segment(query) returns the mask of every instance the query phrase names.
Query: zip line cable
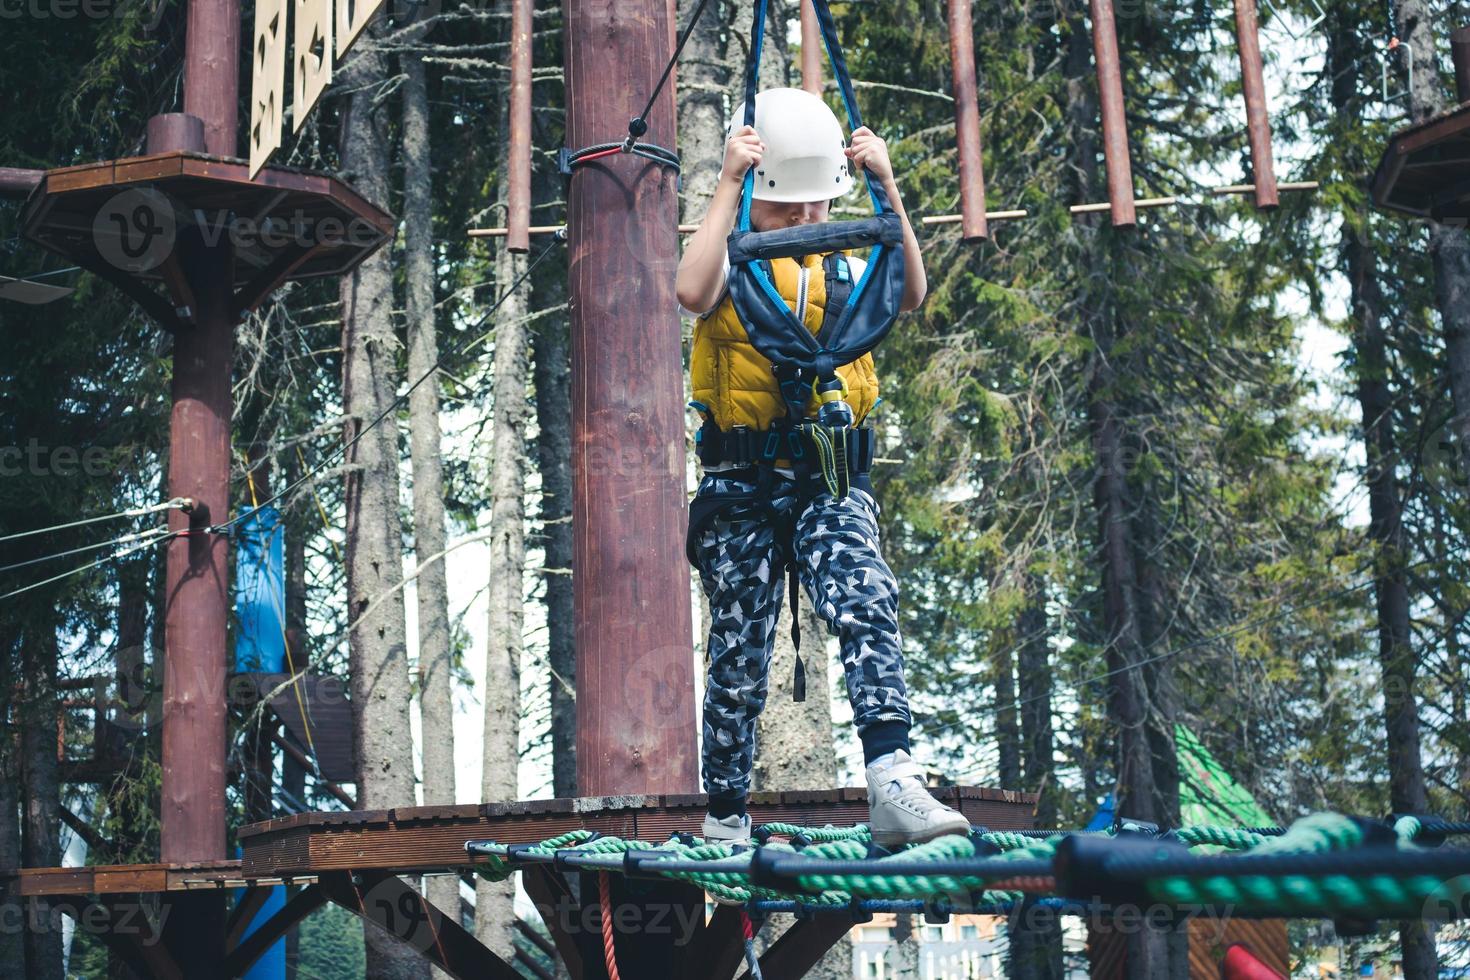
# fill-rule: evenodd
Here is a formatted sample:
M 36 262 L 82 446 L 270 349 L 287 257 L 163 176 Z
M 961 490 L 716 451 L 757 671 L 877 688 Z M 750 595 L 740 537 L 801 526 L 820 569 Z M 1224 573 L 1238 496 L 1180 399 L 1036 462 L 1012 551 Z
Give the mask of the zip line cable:
M 461 355 L 485 338 L 481 336 L 461 343 L 436 359 L 434 365 L 417 378 L 386 408 L 345 443 L 328 454 L 327 458 L 282 489 L 260 503 L 261 506 L 273 505 L 312 479 L 340 455 L 344 457 L 361 439 L 404 405 L 411 394 L 438 371 L 445 370 L 444 361 L 451 357 Z M 502 294 L 480 319 L 468 328 L 466 333 L 472 333 L 487 323 L 496 311 L 530 276 L 544 259 L 564 238 L 564 234 L 555 237 L 530 263 L 526 269 Z M 209 532 L 226 533 L 242 520 L 243 516 L 238 514 L 224 522 L 207 528 Z
M 136 552 L 153 545 L 169 541 L 176 537 L 189 535 L 191 531 L 183 530 L 166 533 L 120 549 L 112 554 L 103 556 L 87 564 L 44 580 L 1 594 L 0 601 L 4 600 L 87 571 L 94 568 Z
M 162 503 L 143 507 L 134 508 L 114 513 L 81 519 L 76 521 L 0 536 L 0 543 L 45 533 L 77 527 L 110 520 L 145 516 L 168 509 L 180 509 L 187 510 L 192 507 L 192 501 L 188 498 L 178 497 Z
M 113 539 L 23 561 L 0 567 L 1 573 L 60 558 L 67 557 L 115 545 L 132 543 L 149 537 L 166 533 L 168 529 L 165 524 L 144 531 L 122 535 Z

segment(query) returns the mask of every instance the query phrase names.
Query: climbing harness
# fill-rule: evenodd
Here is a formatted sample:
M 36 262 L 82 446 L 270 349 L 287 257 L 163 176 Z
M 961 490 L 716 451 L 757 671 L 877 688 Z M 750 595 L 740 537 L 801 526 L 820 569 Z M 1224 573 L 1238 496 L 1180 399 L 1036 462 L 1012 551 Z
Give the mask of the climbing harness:
M 686 551 L 695 565 L 697 540 L 709 524 L 739 505 L 755 502 L 776 520 L 777 541 L 789 542 L 794 535 L 793 519 L 780 518 L 771 502 L 778 464 L 791 466 L 797 478 L 800 507 L 822 490 L 842 500 L 854 486 L 873 492 L 867 473 L 873 461 L 875 439 L 872 430 L 858 428 L 838 369 L 868 354 L 887 334 L 900 310 L 904 284 L 903 226 L 880 183 L 864 172 L 874 215 L 858 221 L 828 222 L 764 232 L 751 230 L 751 208 L 755 195 L 756 168 L 749 169 L 744 178 L 736 228 L 729 237 L 727 284 L 730 300 L 751 346 L 771 363 L 787 412 L 763 432 L 737 426 L 728 432 L 719 429 L 709 411 L 697 438 L 698 457 L 707 465 L 730 462 L 741 469 L 720 474 L 754 484 L 755 492 L 700 495 L 692 504 Z M 815 333 L 804 323 L 802 301 L 794 313 L 775 285 L 773 260 L 821 254 L 828 293 L 822 323 Z M 862 126 L 846 63 L 826 0 L 813 0 L 819 25 L 852 131 Z M 755 5 L 746 80 L 743 125 L 755 126 L 759 71 L 768 3 L 761 0 Z M 788 547 L 785 564 L 792 615 L 791 637 L 796 650 L 792 693 L 797 702 L 805 699 L 805 668 L 801 657 L 795 558 Z M 854 283 L 844 250 L 871 248 L 862 275 Z M 806 416 L 813 395 L 819 401 L 816 420 Z
M 754 167 L 745 174 L 736 230 L 728 238 L 730 269 L 727 281 L 730 297 L 752 345 L 781 371 L 795 371 L 806 384 L 816 381 L 825 397 L 836 377 L 836 369 L 871 351 L 887 334 L 899 313 L 904 285 L 903 227 L 882 186 L 865 170 L 864 176 L 874 210 L 873 217 L 856 221 L 828 222 L 761 232 L 751 229 L 751 211 L 756 175 Z M 776 289 L 767 264 L 774 259 L 871 247 L 866 267 L 837 317 L 829 317 L 816 336 L 796 317 Z M 862 126 L 847 67 L 826 0 L 813 2 L 830 63 L 845 105 L 851 131 Z M 746 78 L 744 125 L 755 126 L 757 86 L 768 0 L 756 4 Z M 824 402 L 822 424 L 832 425 L 841 420 L 840 397 Z

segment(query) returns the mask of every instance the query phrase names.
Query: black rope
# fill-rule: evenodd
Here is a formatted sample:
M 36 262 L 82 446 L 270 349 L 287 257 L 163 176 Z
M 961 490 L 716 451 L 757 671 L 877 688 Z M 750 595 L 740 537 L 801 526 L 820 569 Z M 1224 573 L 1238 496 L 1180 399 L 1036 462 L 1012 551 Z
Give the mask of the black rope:
M 632 152 L 637 140 L 648 132 L 647 117 L 672 71 L 709 0 L 700 0 L 675 48 L 642 112 L 630 121 L 628 138 L 622 144 L 624 152 Z

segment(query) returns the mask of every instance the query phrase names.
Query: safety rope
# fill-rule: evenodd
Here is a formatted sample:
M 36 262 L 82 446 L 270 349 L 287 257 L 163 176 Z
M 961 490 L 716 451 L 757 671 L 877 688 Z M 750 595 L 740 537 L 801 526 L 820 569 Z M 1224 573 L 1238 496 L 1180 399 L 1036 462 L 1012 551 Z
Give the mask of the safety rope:
M 601 871 L 598 875 L 598 883 L 600 910 L 600 921 L 604 955 L 609 980 L 621 980 L 617 966 L 609 874 Z
M 743 907 L 739 912 L 742 929 L 744 955 L 748 967 L 751 980 L 763 980 L 754 944 L 754 936 L 755 932 L 750 915 Z

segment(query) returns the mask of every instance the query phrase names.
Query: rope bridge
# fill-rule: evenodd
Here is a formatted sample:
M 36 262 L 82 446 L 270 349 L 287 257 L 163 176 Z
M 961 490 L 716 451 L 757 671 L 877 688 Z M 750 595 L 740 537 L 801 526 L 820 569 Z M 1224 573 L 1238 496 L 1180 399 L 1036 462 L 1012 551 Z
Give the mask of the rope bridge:
M 1470 847 L 1444 846 L 1448 837 L 1470 834 L 1470 824 L 1402 816 L 1389 823 L 1321 812 L 1284 828 L 1186 827 L 1166 832 L 1127 823 L 1118 832 L 974 831 L 889 852 L 873 844 L 867 827 L 763 825 L 750 846 L 708 842 L 684 833 L 659 843 L 574 831 L 533 844 L 506 845 L 474 840 L 465 845 L 481 876 L 500 881 L 529 863 L 562 869 L 681 881 L 702 888 L 719 903 L 743 906 L 748 912 L 848 913 L 860 918 L 877 911 L 976 912 L 1003 914 L 1025 900 L 1044 903 L 1063 913 L 1079 913 L 1099 903 L 1152 903 L 1185 912 L 1223 908 L 1244 917 L 1328 918 L 1349 921 L 1403 918 L 1470 918 Z

